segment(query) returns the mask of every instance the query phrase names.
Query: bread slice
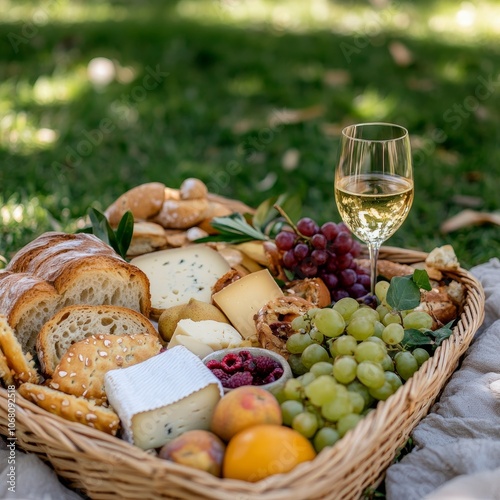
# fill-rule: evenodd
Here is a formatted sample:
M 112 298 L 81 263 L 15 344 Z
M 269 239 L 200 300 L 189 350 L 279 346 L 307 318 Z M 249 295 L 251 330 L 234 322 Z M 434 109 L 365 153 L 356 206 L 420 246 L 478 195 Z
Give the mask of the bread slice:
M 3 352 L 0 349 L 0 378 L 1 378 L 3 382 L 5 387 L 9 386 L 14 385 L 14 380 L 12 372 L 9 366 L 8 365 L 7 360 Z
M 8 366 L 11 370 L 14 377 L 17 381 L 37 383 L 39 380 L 39 376 L 36 370 L 33 359 L 30 354 L 25 354 L 12 329 L 8 323 L 6 316 L 0 315 L 0 347 L 2 352 L 5 357 Z
M 48 231 L 18 251 L 6 268 L 6 274 L 0 272 L 0 312 L 7 316 L 10 324 L 14 328 L 24 350 L 34 353 L 36 338 L 43 324 L 62 308 L 69 305 L 84 304 L 96 305 L 107 304 L 122 306 L 142 313 L 149 317 L 151 304 L 148 278 L 140 269 L 124 261 L 111 247 L 92 235 L 86 234 L 70 234 Z
M 28 383 L 24 383 L 19 387 L 18 392 L 26 399 L 33 402 L 40 407 L 51 413 L 59 416 L 67 420 L 80 423 L 115 436 L 121 422 L 118 416 L 112 409 L 96 405 L 93 401 L 80 397 L 72 396 L 45 386 Z
M 73 395 L 95 400 L 98 405 L 107 401 L 104 383 L 105 375 L 109 370 L 128 367 L 146 360 L 159 353 L 162 347 L 157 336 L 145 334 L 135 335 L 93 335 L 71 345 L 54 371 L 52 379 L 49 383 L 49 387 Z
M 145 333 L 158 337 L 158 333 L 149 319 L 134 310 L 118 306 L 104 305 L 92 305 L 88 306 L 76 305 L 63 308 L 44 324 L 37 337 L 36 344 L 36 349 L 41 369 L 44 374 L 52 376 L 55 368 L 72 343 L 80 341 L 93 334 L 111 334 L 120 335 Z

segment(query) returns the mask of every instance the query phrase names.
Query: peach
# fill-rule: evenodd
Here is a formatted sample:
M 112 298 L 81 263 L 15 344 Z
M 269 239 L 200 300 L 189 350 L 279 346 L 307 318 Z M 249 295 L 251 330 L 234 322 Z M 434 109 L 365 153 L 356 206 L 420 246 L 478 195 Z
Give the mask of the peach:
M 211 423 L 211 430 L 217 435 L 225 441 L 229 441 L 237 433 L 242 430 L 256 425 L 263 424 L 282 425 L 282 417 L 281 408 L 277 400 L 271 393 L 264 389 L 257 386 L 243 386 L 230 391 L 225 394 L 217 404 L 214 410 Z
M 225 444 L 216 435 L 209 431 L 203 430 L 192 430 L 184 433 L 165 444 L 160 450 L 159 457 L 179 464 L 205 471 L 215 476 L 220 477 L 225 450 Z

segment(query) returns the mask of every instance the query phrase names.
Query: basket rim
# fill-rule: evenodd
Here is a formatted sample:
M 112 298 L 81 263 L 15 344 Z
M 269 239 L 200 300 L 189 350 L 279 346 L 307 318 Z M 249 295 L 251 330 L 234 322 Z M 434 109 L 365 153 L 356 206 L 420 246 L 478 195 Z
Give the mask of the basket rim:
M 98 460 L 110 464 L 117 464 L 154 477 L 156 481 L 180 481 L 183 486 L 199 492 L 199 486 L 217 495 L 205 497 L 212 498 L 234 498 L 235 493 L 251 496 L 256 494 L 261 498 L 289 498 L 290 487 L 296 488 L 310 468 L 310 463 L 315 463 L 315 468 L 332 469 L 330 476 L 333 482 L 335 478 L 335 467 L 341 468 L 340 458 L 344 462 L 351 457 L 367 462 L 374 451 L 368 446 L 363 449 L 360 443 L 379 429 L 379 420 L 390 421 L 396 418 L 394 411 L 410 405 L 410 413 L 415 409 L 427 413 L 430 404 L 423 410 L 417 409 L 430 390 L 431 383 L 438 374 L 441 388 L 456 368 L 455 363 L 468 347 L 484 318 L 484 291 L 479 281 L 467 270 L 460 268 L 453 271 L 444 271 L 445 275 L 460 280 L 466 288 L 467 292 L 463 309 L 450 337 L 438 348 L 433 356 L 391 397 L 378 403 L 376 410 L 367 415 L 348 435 L 336 443 L 333 447 L 324 449 L 313 461 L 301 464 L 288 473 L 275 475 L 254 483 L 215 477 L 207 473 L 179 465 L 159 458 L 121 439 L 74 422 L 70 422 L 39 407 L 16 392 L 16 404 L 20 411 L 21 420 L 26 420 L 28 431 L 36 433 L 39 425 L 43 434 L 52 427 L 54 433 L 50 437 L 66 453 L 84 454 L 85 458 Z M 383 246 L 380 251 L 380 259 L 418 263 L 426 259 L 426 252 Z M 6 412 L 7 389 L 0 388 L 0 413 Z M 323 487 L 318 480 L 307 483 L 307 492 L 316 493 Z M 454 357 L 453 366 L 447 366 L 443 360 L 450 351 Z M 380 470 L 372 473 L 373 478 L 380 476 Z

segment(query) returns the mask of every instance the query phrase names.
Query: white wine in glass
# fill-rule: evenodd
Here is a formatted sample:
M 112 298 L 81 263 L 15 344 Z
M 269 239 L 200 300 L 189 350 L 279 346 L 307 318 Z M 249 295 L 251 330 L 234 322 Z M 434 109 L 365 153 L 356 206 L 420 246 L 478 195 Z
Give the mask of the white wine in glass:
M 406 129 L 398 125 L 383 123 L 368 123 L 348 126 L 343 130 L 338 164 L 335 173 L 335 198 L 339 212 L 343 220 L 353 233 L 368 246 L 371 266 L 370 272 L 371 292 L 373 295 L 377 274 L 377 263 L 380 246 L 401 226 L 409 212 L 413 201 L 413 174 L 409 136 Z

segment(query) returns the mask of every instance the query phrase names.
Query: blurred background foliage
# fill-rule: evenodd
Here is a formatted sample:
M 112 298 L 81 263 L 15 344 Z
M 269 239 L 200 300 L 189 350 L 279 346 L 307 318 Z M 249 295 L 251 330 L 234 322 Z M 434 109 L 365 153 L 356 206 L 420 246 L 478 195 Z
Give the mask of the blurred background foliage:
M 500 228 L 493 224 L 471 224 L 450 233 L 441 232 L 441 223 L 465 209 L 488 213 L 499 211 L 500 153 L 500 5 L 495 1 L 397 0 L 196 0 L 46 1 L 0 0 L 0 253 L 7 261 L 14 251 L 45 230 L 73 231 L 82 226 L 89 206 L 103 209 L 129 187 L 155 180 L 176 188 L 188 175 L 202 178 L 212 191 L 254 205 L 283 192 L 301 194 L 304 214 L 321 222 L 339 219 L 333 196 L 333 175 L 341 128 L 347 124 L 365 121 L 392 121 L 408 127 L 412 138 L 416 185 L 414 205 L 408 219 L 387 244 L 426 251 L 449 242 L 466 268 L 500 255 Z

